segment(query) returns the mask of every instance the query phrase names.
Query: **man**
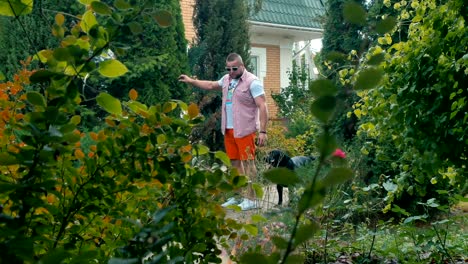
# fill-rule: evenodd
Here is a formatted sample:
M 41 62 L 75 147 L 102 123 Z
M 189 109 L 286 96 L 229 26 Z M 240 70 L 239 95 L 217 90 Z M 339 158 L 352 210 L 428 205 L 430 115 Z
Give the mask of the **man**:
M 226 59 L 226 68 L 227 74 L 217 81 L 198 80 L 191 78 L 186 75 L 180 75 L 179 80 L 205 90 L 222 91 L 222 115 L 221 130 L 225 137 L 224 140 L 226 152 L 232 164 L 241 174 L 249 176 L 250 180 L 248 190 L 244 198 L 239 202 L 234 196 L 221 206 L 238 205 L 243 210 L 248 210 L 260 207 L 255 200 L 255 193 L 251 185 L 256 175 L 255 158 L 255 142 L 257 130 L 259 131 L 257 144 L 262 147 L 266 142 L 267 138 L 266 130 L 268 118 L 268 114 L 264 90 L 262 82 L 254 75 L 246 70 L 241 55 L 234 53 L 230 53 Z

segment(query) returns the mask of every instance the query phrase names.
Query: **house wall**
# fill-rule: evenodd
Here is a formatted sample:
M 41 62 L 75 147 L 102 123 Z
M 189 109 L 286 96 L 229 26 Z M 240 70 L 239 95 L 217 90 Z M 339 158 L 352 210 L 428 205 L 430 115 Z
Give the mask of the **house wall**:
M 195 32 L 193 22 L 193 14 L 195 2 L 195 0 L 180 0 L 180 4 L 183 18 L 183 22 L 185 27 L 185 37 L 188 41 L 189 43 L 193 43 L 196 35 Z
M 266 62 L 267 68 L 265 76 L 263 80 L 265 91 L 267 104 L 269 112 L 270 119 L 277 117 L 278 109 L 271 95 L 273 93 L 279 93 L 281 86 L 281 60 L 280 47 L 273 45 L 255 44 L 251 44 L 252 48 L 264 48 L 266 51 Z

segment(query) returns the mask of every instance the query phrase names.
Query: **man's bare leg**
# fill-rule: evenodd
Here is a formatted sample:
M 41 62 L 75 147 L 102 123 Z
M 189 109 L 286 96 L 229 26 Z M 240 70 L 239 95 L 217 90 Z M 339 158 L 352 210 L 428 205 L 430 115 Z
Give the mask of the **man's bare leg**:
M 254 160 L 244 160 L 246 161 L 242 161 L 244 169 L 246 174 L 245 175 L 249 178 L 249 182 L 247 187 L 246 196 L 247 198 L 251 200 L 255 200 L 257 198 L 254 190 L 253 187 L 252 183 L 256 181 L 257 171 Z

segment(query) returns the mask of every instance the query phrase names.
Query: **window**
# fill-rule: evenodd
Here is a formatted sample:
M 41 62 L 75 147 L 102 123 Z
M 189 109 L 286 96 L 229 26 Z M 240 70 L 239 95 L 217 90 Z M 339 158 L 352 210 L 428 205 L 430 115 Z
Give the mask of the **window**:
M 251 73 L 252 73 L 257 76 L 258 76 L 259 70 L 258 72 L 259 67 L 258 62 L 258 56 L 253 55 L 252 57 L 251 55 L 251 70 L 250 68 Z

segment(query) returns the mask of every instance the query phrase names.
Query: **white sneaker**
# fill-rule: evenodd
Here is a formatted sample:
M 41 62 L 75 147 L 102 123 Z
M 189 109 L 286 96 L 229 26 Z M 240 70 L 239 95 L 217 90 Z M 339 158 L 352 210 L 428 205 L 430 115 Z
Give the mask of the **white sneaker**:
M 232 205 L 236 205 L 239 204 L 239 199 L 236 198 L 236 197 L 233 197 L 229 198 L 227 201 L 220 206 L 225 207 Z
M 241 209 L 243 211 L 255 209 L 260 208 L 259 203 L 257 201 L 253 201 L 246 198 L 244 198 L 242 202 L 239 204 L 238 205 Z

